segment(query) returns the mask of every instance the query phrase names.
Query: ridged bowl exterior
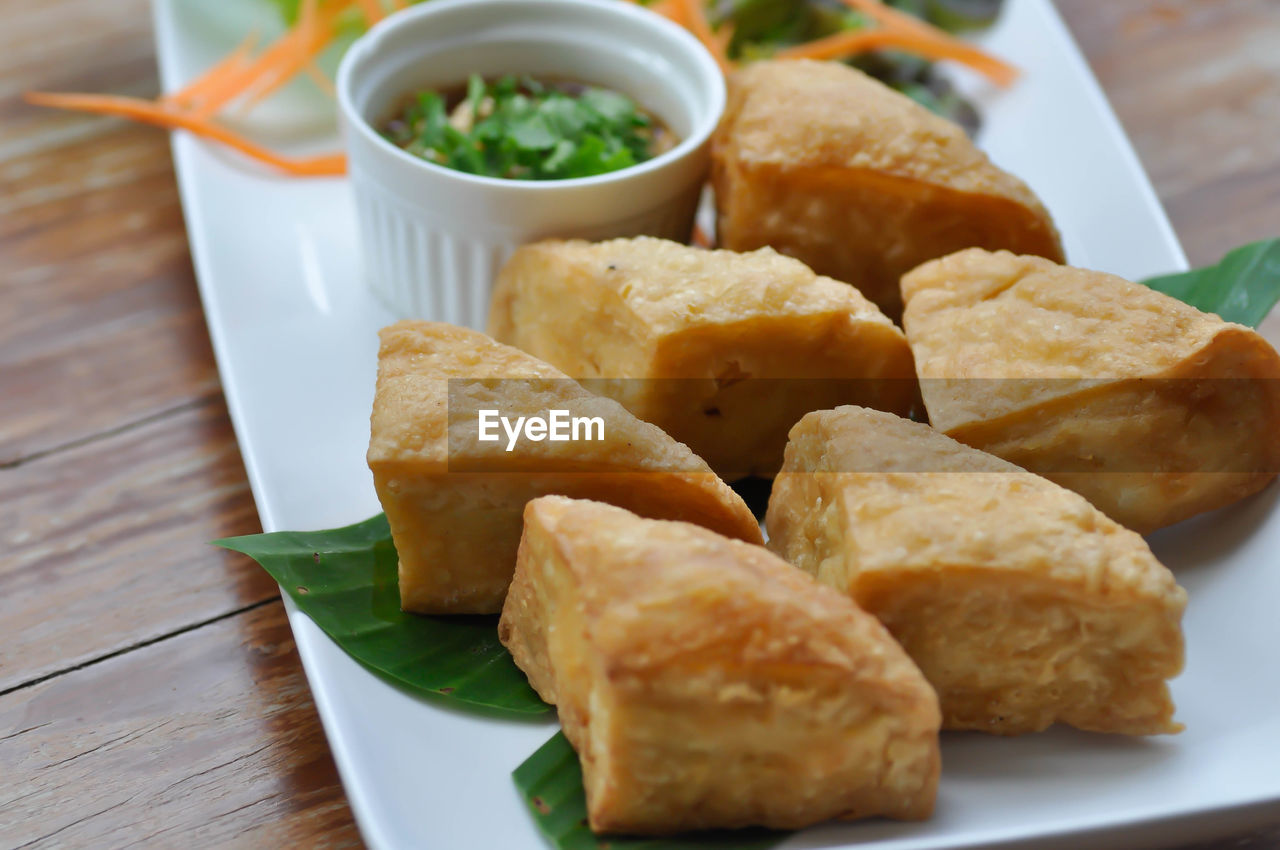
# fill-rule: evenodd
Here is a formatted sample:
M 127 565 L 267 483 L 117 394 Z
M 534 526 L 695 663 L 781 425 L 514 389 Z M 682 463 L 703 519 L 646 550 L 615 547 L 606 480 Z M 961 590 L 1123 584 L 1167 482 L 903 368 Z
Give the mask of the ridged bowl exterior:
M 724 107 L 724 79 L 709 55 L 687 32 L 653 13 L 615 0 L 436 0 L 388 18 L 351 46 L 338 72 L 338 97 L 368 285 L 399 317 L 429 319 L 484 329 L 492 285 L 503 263 L 520 244 L 547 238 L 603 239 L 645 234 L 687 242 L 708 167 L 709 137 Z M 374 125 L 395 111 L 405 94 L 427 87 L 454 85 L 467 73 L 496 74 L 518 71 L 543 76 L 579 79 L 627 92 L 661 117 L 682 140 L 674 149 L 632 168 L 596 177 L 554 181 L 516 181 L 474 176 L 435 165 L 402 151 L 378 135 Z

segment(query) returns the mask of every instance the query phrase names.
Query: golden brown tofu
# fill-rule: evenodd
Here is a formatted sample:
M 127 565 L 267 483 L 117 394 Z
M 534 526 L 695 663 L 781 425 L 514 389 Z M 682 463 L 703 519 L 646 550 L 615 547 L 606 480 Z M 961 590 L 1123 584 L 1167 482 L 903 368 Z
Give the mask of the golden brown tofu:
M 1256 332 L 1195 309 L 1178 300 L 1111 275 L 1056 265 L 1040 258 L 969 250 L 924 265 L 903 278 L 906 332 L 913 348 L 925 402 L 933 426 L 958 440 L 1001 457 L 1078 492 L 1122 525 L 1144 533 L 1241 499 L 1265 486 L 1280 468 L 1280 355 Z
M 926 426 L 876 411 L 847 407 L 808 415 L 793 429 L 783 470 L 774 484 L 767 515 L 770 548 L 824 583 L 850 595 L 861 607 L 880 618 L 938 691 L 945 728 L 1012 734 L 1042 730 L 1056 721 L 1098 732 L 1149 734 L 1179 732 L 1166 682 L 1183 668 L 1183 642 L 1180 623 L 1186 597 L 1169 570 L 1158 562 L 1140 536 L 1116 524 L 1075 494 L 997 458 L 965 446 Z
M 685 520 L 752 542 L 761 542 L 760 527 L 748 508 L 698 457 L 657 428 L 634 417 L 614 401 L 591 394 L 553 367 L 473 330 L 437 323 L 405 320 L 382 330 L 368 461 L 398 551 L 401 606 L 419 613 L 495 613 L 500 611 L 514 569 L 524 503 L 542 494 L 559 493 L 613 502 L 646 516 Z M 516 441 L 490 420 L 487 434 L 498 440 L 481 441 L 480 411 L 496 411 L 516 423 L 519 416 L 550 422 L 556 409 L 583 420 L 600 420 L 578 429 L 578 439 L 554 441 L 521 428 Z
M 895 320 L 901 315 L 899 276 L 923 262 L 972 246 L 1064 259 L 1058 235 L 1046 209 L 1022 181 L 994 166 L 968 139 L 963 129 L 857 70 L 836 62 L 780 60 L 753 63 L 731 77 L 727 110 L 713 140 L 713 181 L 718 211 L 718 237 L 721 247 L 743 251 L 768 245 L 809 265 L 816 272 L 852 284 Z
M 939 770 L 937 697 L 917 669 L 879 623 L 843 596 L 813 581 L 761 547 L 738 542 L 686 523 L 649 520 L 601 503 L 548 496 L 528 503 L 513 585 L 499 624 L 499 636 L 541 697 L 555 704 L 566 736 L 581 757 L 590 827 L 597 832 L 650 834 L 758 825 L 789 830 L 835 817 L 885 816 L 916 821 L 932 814 Z
M 501 272 L 494 295 L 489 328 L 494 337 L 546 360 L 686 444 L 724 478 L 775 474 L 781 465 L 787 431 L 805 412 L 851 403 L 907 414 L 917 395 L 914 370 L 905 337 L 877 308 L 849 286 L 815 274 L 801 263 L 766 249 L 747 254 L 702 250 L 659 239 L 642 237 L 601 242 L 549 241 L 521 247 Z

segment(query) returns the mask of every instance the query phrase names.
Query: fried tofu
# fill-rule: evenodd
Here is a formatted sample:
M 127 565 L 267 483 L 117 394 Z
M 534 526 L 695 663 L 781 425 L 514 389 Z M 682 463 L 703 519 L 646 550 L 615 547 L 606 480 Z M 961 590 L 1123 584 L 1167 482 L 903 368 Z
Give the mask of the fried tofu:
M 444 324 L 405 320 L 382 330 L 368 461 L 398 554 L 401 608 L 417 613 L 495 613 L 500 611 L 514 569 L 524 503 L 546 493 L 560 493 L 616 503 L 643 515 L 689 521 L 750 542 L 761 542 L 759 525 L 743 501 L 694 454 L 654 426 L 637 419 L 612 400 L 593 395 L 553 367 L 475 331 Z M 479 414 L 488 409 L 515 420 L 517 416 L 551 418 L 551 410 L 569 411 L 576 417 L 601 420 L 599 429 L 580 429 L 577 440 L 519 439 L 480 440 Z
M 1022 181 L 996 167 L 970 142 L 963 129 L 859 71 L 836 62 L 779 60 L 754 63 L 732 75 L 727 110 L 712 141 L 713 175 L 720 247 L 742 251 L 768 246 L 803 261 L 816 272 L 852 284 L 896 321 L 901 314 L 899 277 L 922 262 L 973 246 L 1035 254 L 1062 261 L 1063 254 L 1058 234 L 1044 206 Z
M 581 759 L 590 827 L 596 832 L 648 834 L 753 826 L 792 829 L 835 817 L 928 818 L 933 808 L 939 771 L 937 698 L 925 679 L 879 623 L 842 595 L 823 587 L 759 546 L 738 542 L 686 523 L 642 519 L 618 507 L 550 495 L 528 503 L 514 580 L 499 624 L 499 635 L 542 698 L 556 705 L 565 734 Z
M 1061 266 L 1039 258 L 971 249 L 919 267 L 903 278 L 906 332 L 913 351 L 931 424 L 958 440 L 1001 457 L 1080 493 L 1120 524 L 1144 533 L 1231 503 L 1264 488 L 1280 468 L 1280 355 L 1257 333 L 1148 288 L 1108 274 Z
M 544 359 L 682 441 L 724 477 L 771 476 L 780 468 L 788 429 L 808 411 L 852 403 L 907 414 L 917 397 L 914 369 L 904 335 L 877 308 L 849 286 L 817 275 L 799 262 L 765 249 L 746 254 L 702 250 L 655 238 L 641 237 L 603 242 L 549 241 L 521 247 L 499 274 L 488 327 L 495 338 Z
M 774 484 L 767 515 L 769 547 L 791 563 L 851 597 L 885 624 L 939 693 L 945 727 L 1009 735 L 1042 730 L 1056 721 L 1092 731 L 1140 735 L 1179 732 L 1167 683 L 1183 666 L 1181 618 L 1187 598 L 1169 570 L 1157 561 L 1142 538 L 1112 521 L 1076 494 L 1002 460 L 963 445 L 924 425 L 863 408 L 846 407 L 807 415 L 792 431 L 784 468 Z

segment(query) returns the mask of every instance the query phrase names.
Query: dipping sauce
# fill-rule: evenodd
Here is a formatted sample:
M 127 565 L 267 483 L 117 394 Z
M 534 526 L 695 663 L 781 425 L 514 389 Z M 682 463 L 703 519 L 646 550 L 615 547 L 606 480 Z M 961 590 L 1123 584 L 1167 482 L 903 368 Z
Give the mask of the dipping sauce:
M 473 74 L 466 85 L 452 90 L 425 90 L 409 96 L 399 110 L 378 128 L 385 138 L 410 153 L 445 167 L 479 175 L 516 180 L 550 180 L 586 177 L 616 171 L 646 161 L 675 146 L 679 140 L 658 118 L 621 93 L 577 82 L 544 80 L 508 75 L 488 81 Z

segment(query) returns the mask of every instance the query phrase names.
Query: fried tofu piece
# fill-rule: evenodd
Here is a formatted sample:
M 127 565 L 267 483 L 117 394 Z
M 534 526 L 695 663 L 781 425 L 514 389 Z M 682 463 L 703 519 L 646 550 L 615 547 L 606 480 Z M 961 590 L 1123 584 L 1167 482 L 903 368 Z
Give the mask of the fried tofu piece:
M 549 495 L 528 503 L 514 581 L 499 624 L 499 636 L 541 697 L 556 705 L 564 732 L 581 759 L 590 825 L 595 832 L 653 834 L 755 825 L 790 830 L 835 817 L 928 818 L 933 808 L 939 771 L 937 697 L 919 671 L 879 623 L 843 596 L 811 580 L 760 546 L 734 541 L 687 523 L 647 520 L 613 506 Z
M 999 456 L 1080 493 L 1120 524 L 1144 533 L 1235 501 L 1262 489 L 1280 469 L 1280 355 L 1256 332 L 1119 277 L 1055 264 L 1042 259 L 974 249 L 929 263 L 904 276 L 905 324 L 932 424 L 957 440 Z
M 684 520 L 751 542 L 761 542 L 760 526 L 744 502 L 689 450 L 652 425 L 637 419 L 612 400 L 593 395 L 549 365 L 470 329 L 421 321 L 403 321 L 382 330 L 368 461 L 399 557 L 399 580 L 402 609 L 420 613 L 495 613 L 500 611 L 514 569 L 524 503 L 542 494 L 560 493 L 616 503 L 645 516 Z M 479 413 L 494 410 L 514 421 L 517 416 L 551 418 L 551 410 L 562 410 L 584 419 L 600 419 L 600 427 L 579 429 L 577 440 L 519 439 L 513 445 L 506 434 L 491 442 L 480 440 Z
M 754 63 L 732 75 L 727 110 L 713 139 L 713 181 L 718 211 L 718 237 L 721 247 L 743 251 L 768 245 L 809 265 L 816 272 L 852 284 L 895 320 L 901 315 L 899 277 L 922 262 L 973 246 L 1064 259 L 1058 234 L 1046 209 L 1022 181 L 994 166 L 969 140 L 963 129 L 861 72 L 836 62 L 781 60 Z
M 766 517 L 770 549 L 823 582 L 845 593 L 884 623 L 938 691 L 945 728 L 977 730 L 1007 735 L 1042 730 L 1056 721 L 1098 732 L 1149 734 L 1179 732 L 1166 680 L 1180 673 L 1183 662 L 1182 614 L 1187 596 L 1139 535 L 1116 524 L 1075 494 L 1004 461 L 960 444 L 925 425 L 867 409 L 847 407 L 808 415 L 793 429 L 784 468 L 775 483 Z
M 787 430 L 808 411 L 852 403 L 907 414 L 917 397 L 914 369 L 905 337 L 876 307 L 847 285 L 818 276 L 799 262 L 765 249 L 746 254 L 702 250 L 659 239 L 643 237 L 602 242 L 549 241 L 521 247 L 499 275 L 490 313 L 491 335 L 549 362 L 682 441 L 725 478 L 774 474 L 781 465 Z

